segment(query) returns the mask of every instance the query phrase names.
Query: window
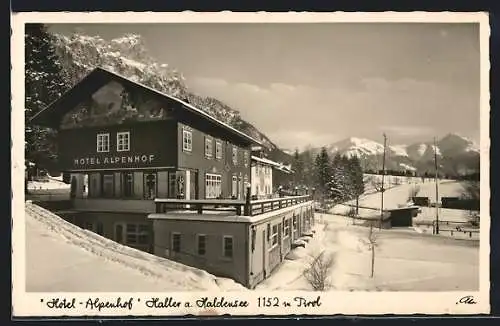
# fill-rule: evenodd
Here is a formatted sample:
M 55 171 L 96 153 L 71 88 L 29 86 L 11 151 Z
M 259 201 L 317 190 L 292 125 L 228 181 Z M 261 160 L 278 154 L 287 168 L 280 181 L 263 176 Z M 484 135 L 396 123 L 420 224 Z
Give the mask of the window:
M 130 132 L 118 132 L 117 135 L 117 151 L 120 152 L 125 151 L 129 151 L 130 149 Z
M 248 167 L 249 161 L 249 157 L 248 153 L 249 155 L 248 151 L 244 151 L 244 166 L 247 167 Z
M 231 185 L 232 191 L 232 196 L 233 198 L 237 198 L 238 194 L 238 179 L 236 175 L 233 175 L 232 178 L 232 187 Z
M 213 154 L 212 139 L 208 137 L 205 137 L 205 155 L 207 158 L 211 158 Z
M 297 229 L 297 216 L 294 215 L 293 218 L 293 223 L 292 221 L 293 226 L 293 230 L 296 231 Z
M 223 239 L 223 256 L 226 258 L 232 258 L 233 256 L 233 240 L 232 236 L 224 236 Z
M 109 133 L 103 133 L 101 134 L 97 134 L 97 152 L 109 152 Z
M 232 149 L 232 160 L 234 165 L 237 165 L 238 163 L 238 150 L 236 146 L 233 146 Z
M 206 174 L 205 178 L 206 182 L 205 193 L 205 198 L 210 199 L 221 197 L 220 196 L 222 192 L 221 185 L 221 175 L 211 174 Z
M 220 141 L 216 141 L 216 159 L 222 159 L 222 142 Z
M 192 150 L 192 133 L 190 130 L 184 129 L 183 130 L 183 150 L 187 152 L 191 152 Z
M 125 198 L 126 197 L 133 197 L 134 193 L 133 188 L 133 173 L 131 172 L 126 172 L 122 174 L 122 186 L 123 188 L 122 192 Z
M 278 225 L 276 224 L 272 226 L 272 233 L 271 238 L 272 242 L 272 247 L 276 246 L 278 242 Z
M 156 196 L 156 173 L 144 173 L 144 198 L 147 199 L 154 199 Z
M 197 236 L 197 248 L 198 255 L 205 255 L 206 251 L 206 235 L 200 234 L 198 235 Z
M 172 251 L 175 252 L 179 253 L 181 250 L 181 234 L 179 233 L 172 233 Z
M 127 245 L 149 245 L 149 226 L 145 224 L 126 224 L 125 230 L 126 232 L 125 236 L 125 240 Z
M 289 219 L 285 219 L 284 224 L 284 235 L 285 239 L 286 237 L 290 236 L 290 221 Z

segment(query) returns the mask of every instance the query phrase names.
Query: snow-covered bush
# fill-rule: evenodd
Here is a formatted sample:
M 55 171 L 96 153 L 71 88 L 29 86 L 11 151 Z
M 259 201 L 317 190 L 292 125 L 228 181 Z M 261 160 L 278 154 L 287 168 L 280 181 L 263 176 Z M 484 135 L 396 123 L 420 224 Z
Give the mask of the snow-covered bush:
M 324 291 L 328 289 L 331 285 L 330 278 L 333 267 L 335 262 L 334 255 L 325 251 L 323 251 L 318 254 L 311 255 L 311 258 L 303 272 L 304 277 L 313 290 L 318 291 Z

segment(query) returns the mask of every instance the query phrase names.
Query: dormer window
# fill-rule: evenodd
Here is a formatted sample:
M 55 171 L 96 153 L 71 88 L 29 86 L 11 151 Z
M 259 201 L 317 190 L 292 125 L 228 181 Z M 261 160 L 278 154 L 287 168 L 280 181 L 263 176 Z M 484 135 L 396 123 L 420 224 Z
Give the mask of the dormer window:
M 118 152 L 129 151 L 130 149 L 130 132 L 118 132 L 117 135 L 117 150 Z
M 99 133 L 101 134 L 97 134 L 97 152 L 109 152 L 109 133 Z

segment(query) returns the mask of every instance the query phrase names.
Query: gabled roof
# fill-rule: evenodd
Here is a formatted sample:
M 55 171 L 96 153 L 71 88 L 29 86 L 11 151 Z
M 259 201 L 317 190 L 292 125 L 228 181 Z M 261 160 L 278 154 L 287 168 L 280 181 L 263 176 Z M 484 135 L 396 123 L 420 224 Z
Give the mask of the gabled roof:
M 162 97 L 181 104 L 182 108 L 192 113 L 217 127 L 224 129 L 243 140 L 252 144 L 262 145 L 259 141 L 236 129 L 223 122 L 216 119 L 200 109 L 176 97 L 161 92 L 143 84 L 134 81 L 117 73 L 107 70 L 101 67 L 98 67 L 93 70 L 79 82 L 66 92 L 58 99 L 47 106 L 31 118 L 30 123 L 55 128 L 57 127 L 62 116 L 72 109 L 86 96 L 90 95 L 111 80 L 117 80 L 134 85 Z

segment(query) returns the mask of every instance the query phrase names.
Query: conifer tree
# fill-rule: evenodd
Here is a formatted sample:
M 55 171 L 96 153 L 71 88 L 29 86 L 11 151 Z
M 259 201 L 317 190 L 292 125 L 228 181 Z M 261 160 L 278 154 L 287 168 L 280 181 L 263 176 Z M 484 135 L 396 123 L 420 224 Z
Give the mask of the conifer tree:
M 49 129 L 31 125 L 30 120 L 34 115 L 54 101 L 59 98 L 66 89 L 66 85 L 61 74 L 61 66 L 55 50 L 52 37 L 43 24 L 26 24 L 25 27 L 25 161 L 34 163 L 36 168 L 50 168 L 57 158 L 56 148 L 55 131 Z
M 304 164 L 302 160 L 302 158 L 297 148 L 295 151 L 293 157 L 292 169 L 294 170 L 294 184 L 297 185 L 303 186 L 305 185 L 304 174 Z
M 359 158 L 356 156 L 352 156 L 350 160 L 350 169 L 352 181 L 353 189 L 353 194 L 356 199 L 356 214 L 358 214 L 359 208 L 359 196 L 364 193 L 364 177 L 363 172 Z
M 330 197 L 331 193 L 331 171 L 330 160 L 326 148 L 322 146 L 320 153 L 316 156 L 315 163 L 316 188 L 322 199 L 324 205 L 324 200 Z
M 331 188 L 333 200 L 336 202 L 339 202 L 344 200 L 346 196 L 345 181 L 345 173 L 344 168 L 342 164 L 342 157 L 337 152 L 332 161 L 331 166 L 331 172 L 332 170 L 331 179 Z

